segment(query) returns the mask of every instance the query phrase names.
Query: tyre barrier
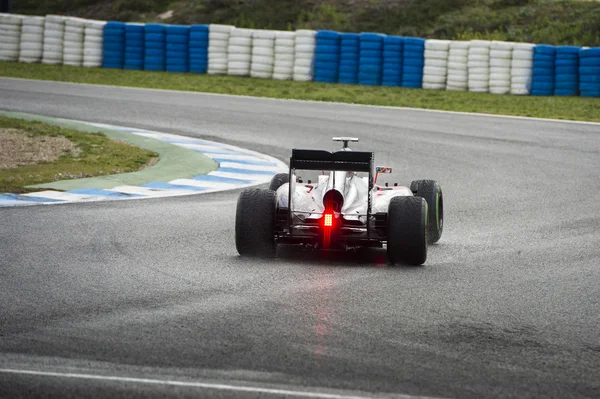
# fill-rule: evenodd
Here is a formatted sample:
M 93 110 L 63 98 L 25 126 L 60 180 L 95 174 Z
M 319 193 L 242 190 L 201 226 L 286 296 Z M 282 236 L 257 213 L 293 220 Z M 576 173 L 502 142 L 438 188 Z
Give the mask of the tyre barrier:
M 275 32 L 267 30 L 254 30 L 252 33 L 252 54 L 250 70 L 250 76 L 256 78 L 261 78 L 268 79 L 272 78 L 274 65 Z
M 104 32 L 103 39 L 104 43 L 103 50 L 103 68 L 111 68 L 122 69 L 124 64 L 125 40 L 125 24 L 121 22 L 117 22 L 109 21 L 104 27 Z
M 236 28 L 231 31 L 229 38 L 228 51 L 228 63 L 227 74 L 233 76 L 249 76 L 250 72 L 252 57 L 252 40 L 253 31 L 249 29 L 242 29 Z
M 182 25 L 168 25 L 166 28 L 166 66 L 165 70 L 168 72 L 179 72 L 181 73 L 189 71 L 189 45 L 190 27 Z
M 511 71 L 513 47 L 513 43 L 509 42 L 492 41 L 490 45 L 490 69 L 489 92 L 495 94 L 509 94 L 511 87 Z
M 208 65 L 209 28 L 209 25 L 193 25 L 190 27 L 189 46 L 189 71 L 194 73 L 203 74 L 207 73 Z
M 555 73 L 556 47 L 548 45 L 536 45 L 534 49 L 533 56 L 532 85 L 531 92 L 530 94 L 536 96 L 552 96 L 554 93 L 555 80 L 554 79 Z
M 229 39 L 231 32 L 235 27 L 234 26 L 226 25 L 210 24 L 209 29 L 208 60 L 207 73 L 210 74 L 223 75 L 227 73 L 228 67 L 228 51 Z
M 44 39 L 43 46 L 42 63 L 47 64 L 62 64 L 63 60 L 64 33 L 66 17 L 54 15 L 47 15 L 45 19 L 44 28 Z
M 510 94 L 517 95 L 529 95 L 531 90 L 532 73 L 533 65 L 533 50 L 535 45 L 528 43 L 514 43 L 510 70 L 511 78 Z
M 360 33 L 360 40 L 359 66 L 358 81 L 360 85 L 381 85 L 383 69 L 383 41 L 386 35 L 375 33 Z
M 425 39 L 410 37 L 404 38 L 403 58 L 402 81 L 402 87 L 409 88 L 422 88 L 422 84 L 424 61 Z
M 294 57 L 295 49 L 295 32 L 278 31 L 276 33 L 275 44 L 274 65 L 272 78 L 278 80 L 291 80 L 293 77 L 294 65 L 295 55 Z
M 572 46 L 561 46 L 556 48 L 555 71 L 554 80 L 555 82 L 553 95 L 558 96 L 575 96 L 579 95 L 579 53 L 581 49 L 580 47 Z
M 441 90 L 446 90 L 448 67 L 449 49 L 450 41 L 444 40 L 427 40 L 425 43 L 423 75 L 423 83 L 422 85 L 424 89 Z
M 338 83 L 351 84 L 357 84 L 358 81 L 360 46 L 360 36 L 355 33 L 340 33 L 340 60 L 338 78 Z
M 72 18 L 68 17 L 65 22 L 63 46 L 63 59 L 62 64 L 65 65 L 81 67 L 83 63 L 83 46 L 84 38 L 85 20 L 78 18 Z
M 353 84 L 380 85 L 455 91 L 487 92 L 496 94 L 599 97 L 600 48 L 582 48 L 574 46 L 554 46 L 480 40 L 462 41 L 426 40 L 421 38 L 389 36 L 376 33 L 343 33 L 328 31 L 299 30 L 295 32 L 239 29 L 228 25 L 207 25 L 177 26 L 96 21 L 56 15 L 41 17 L 0 13 L 0 61 L 40 62 L 50 64 L 158 71 L 185 72 L 250 76 L 283 80 L 334 82 Z
M 20 53 L 21 31 L 24 16 L 8 14 L 0 14 L 0 61 L 12 61 L 10 62 L 18 61 Z
M 484 40 L 472 40 L 469 46 L 467 66 L 468 68 L 468 90 L 471 92 L 489 92 L 490 68 L 490 48 L 491 42 Z
M 43 50 L 44 27 L 45 17 L 27 16 L 22 19 L 21 31 L 19 41 L 19 53 L 18 62 L 33 63 L 40 62 L 42 58 Z M 2 42 L 10 37 L 9 35 L 4 36 L 7 31 L 4 27 L 3 18 L 0 17 L 0 29 L 3 33 L 1 37 Z M 0 54 L 3 53 L 2 44 L 0 44 Z M 0 55 L 0 59 L 2 59 L 2 55 Z
M 166 67 L 166 26 L 162 24 L 146 24 L 144 31 L 144 58 L 143 69 L 149 71 L 165 71 Z
M 131 23 L 127 23 L 125 27 L 125 40 L 124 63 L 124 69 L 131 70 L 140 70 L 144 69 L 145 49 L 145 27 L 143 24 Z
M 340 33 L 333 31 L 323 30 L 317 32 L 316 37 L 314 76 L 313 80 L 317 82 L 328 83 L 337 83 L 339 70 L 341 43 L 341 38 Z
M 467 91 L 468 87 L 468 62 L 469 42 L 463 41 L 452 41 L 449 46 L 448 59 L 448 72 L 446 84 L 446 90 L 451 91 Z
M 584 49 L 580 50 L 579 55 L 580 66 L 579 67 L 579 85 L 580 95 L 584 97 L 600 97 L 600 48 L 592 48 L 590 49 Z
M 402 80 L 402 73 L 404 41 L 402 37 L 396 36 L 386 36 L 383 40 L 383 51 L 382 55 L 383 59 L 382 74 L 382 79 L 381 84 L 384 86 L 396 87 L 401 86 Z
M 295 53 L 293 79 L 295 81 L 312 81 L 314 74 L 313 68 L 314 66 L 314 58 L 316 43 L 316 31 L 312 30 L 296 30 Z
M 83 52 L 83 61 L 82 66 L 87 67 L 101 67 L 103 60 L 103 49 L 104 45 L 103 40 L 103 33 L 106 22 L 102 21 L 88 20 L 84 29 Z

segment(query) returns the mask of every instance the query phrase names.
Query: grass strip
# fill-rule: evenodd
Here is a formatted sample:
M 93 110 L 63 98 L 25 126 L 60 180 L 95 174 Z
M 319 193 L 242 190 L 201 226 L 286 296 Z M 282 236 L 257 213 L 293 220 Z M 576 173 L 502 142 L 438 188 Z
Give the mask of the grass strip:
M 80 123 L 41 116 L 21 113 L 0 111 L 0 121 L 8 121 L 0 123 L 0 127 L 22 126 L 35 134 L 41 130 L 53 134 L 64 135 L 80 147 L 79 141 L 93 140 L 94 145 L 99 139 L 103 145 L 90 148 L 90 156 L 85 160 L 80 159 L 83 152 L 73 159 L 66 159 L 57 161 L 66 168 L 60 169 L 52 164 L 42 164 L 25 166 L 14 169 L 0 169 L 0 192 L 20 193 L 50 189 L 65 191 L 84 188 L 107 189 L 123 185 L 139 185 L 155 181 L 167 182 L 179 178 L 189 178 L 218 169 L 218 164 L 211 159 L 195 151 L 157 140 L 121 131 L 96 127 Z M 149 167 L 138 170 L 149 162 L 132 157 L 127 154 L 148 154 L 149 158 L 159 156 L 158 162 Z M 123 173 L 107 175 L 112 169 L 117 169 Z M 124 148 L 123 152 L 112 151 L 114 147 Z M 90 175 L 95 177 L 77 178 L 83 175 Z M 132 166 L 127 169 L 127 162 Z
M 454 92 L 391 87 L 330 84 L 311 82 L 298 82 L 225 76 L 203 75 L 196 74 L 136 71 L 95 68 L 83 68 L 40 64 L 0 63 L 0 76 L 9 77 L 81 83 L 214 93 L 290 99 L 337 102 L 372 105 L 406 107 L 544 118 L 600 122 L 600 98 L 568 97 L 541 97 L 487 94 L 488 93 Z

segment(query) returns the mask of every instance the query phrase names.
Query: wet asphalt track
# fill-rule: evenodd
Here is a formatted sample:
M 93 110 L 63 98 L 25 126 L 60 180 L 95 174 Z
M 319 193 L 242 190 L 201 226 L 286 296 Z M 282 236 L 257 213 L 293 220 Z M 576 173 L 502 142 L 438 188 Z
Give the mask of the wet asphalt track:
M 233 238 L 236 192 L 173 198 L 0 209 L 0 369 L 76 373 L 273 388 L 264 394 L 199 386 L 154 385 L 138 381 L 93 380 L 0 372 L 0 397 L 37 396 L 119 396 L 278 397 L 278 389 L 363 395 L 387 393 L 441 397 L 600 397 L 600 125 L 576 124 L 315 103 L 305 103 L 0 79 L 0 109 L 160 130 L 233 143 L 286 159 L 293 147 L 336 148 L 329 139 L 337 134 L 360 136 L 359 150 L 375 150 L 378 163 L 394 167 L 395 177 L 402 185 L 419 178 L 434 178 L 442 182 L 446 204 L 445 232 L 440 244 L 432 246 L 424 267 L 388 267 L 380 250 L 361 255 L 321 255 L 292 250 L 281 251 L 277 259 L 265 262 L 242 259 L 236 255 Z

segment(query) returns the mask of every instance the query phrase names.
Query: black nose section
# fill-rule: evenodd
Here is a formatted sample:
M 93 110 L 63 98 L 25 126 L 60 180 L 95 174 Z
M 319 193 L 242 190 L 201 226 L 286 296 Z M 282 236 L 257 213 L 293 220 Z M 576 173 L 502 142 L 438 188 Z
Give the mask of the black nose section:
M 326 210 L 330 210 L 336 212 L 341 212 L 344 202 L 344 198 L 342 194 L 338 190 L 334 189 L 330 189 L 323 197 L 323 203 Z

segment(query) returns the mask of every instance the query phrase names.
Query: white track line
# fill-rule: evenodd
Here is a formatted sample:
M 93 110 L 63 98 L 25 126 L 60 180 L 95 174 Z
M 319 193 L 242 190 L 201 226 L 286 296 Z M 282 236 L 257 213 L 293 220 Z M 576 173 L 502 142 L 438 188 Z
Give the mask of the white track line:
M 15 369 L 7 369 L 1 368 L 0 373 L 28 375 L 77 379 L 82 379 L 133 383 L 140 384 L 165 385 L 183 387 L 211 389 L 211 390 L 252 393 L 277 395 L 282 396 L 324 399 L 366 399 L 378 396 L 360 396 L 328 393 L 297 391 L 293 390 L 232 385 L 228 384 L 170 380 L 128 377 L 111 376 L 77 373 L 69 373 L 42 371 Z M 402 399 L 408 399 L 425 398 L 421 396 L 403 395 L 399 395 L 387 396 Z

